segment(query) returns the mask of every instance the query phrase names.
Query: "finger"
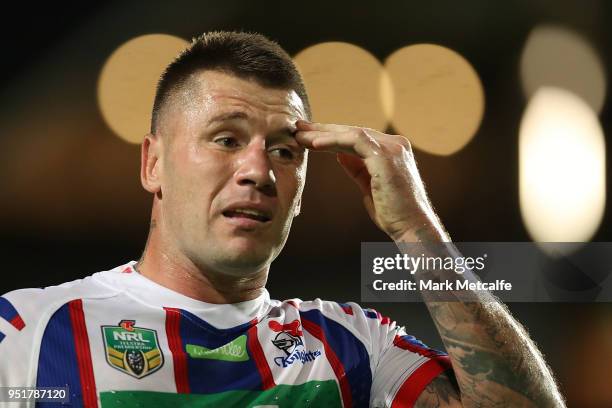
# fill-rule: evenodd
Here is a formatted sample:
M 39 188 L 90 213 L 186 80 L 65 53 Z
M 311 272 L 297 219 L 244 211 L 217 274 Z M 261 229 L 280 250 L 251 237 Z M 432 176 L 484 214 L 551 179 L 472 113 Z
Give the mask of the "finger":
M 363 158 L 371 157 L 379 154 L 380 150 L 380 145 L 376 140 L 361 129 L 352 129 L 351 131 L 345 132 L 306 131 L 298 131 L 295 137 L 298 142 L 308 148 L 339 153 L 346 153 L 355 154 Z
M 371 190 L 370 183 L 371 177 L 363 160 L 356 156 L 343 153 L 337 153 L 337 160 L 346 172 L 357 184 L 363 195 L 371 196 Z
M 392 143 L 400 143 L 402 144 L 408 141 L 408 137 L 397 135 L 392 135 L 383 133 L 371 128 L 354 126 L 311 122 L 303 120 L 298 120 L 296 123 L 296 127 L 298 131 L 311 131 L 334 132 L 364 131 L 368 134 L 376 139 Z
M 302 120 L 298 120 L 296 123 L 296 128 L 299 130 L 311 130 L 322 131 L 343 132 L 348 131 L 354 128 L 353 126 L 333 124 L 327 124 L 315 122 L 310 122 Z
M 392 135 L 383 133 L 370 128 L 349 126 L 344 125 L 328 124 L 314 123 L 303 121 L 298 121 L 296 128 L 298 132 L 313 132 L 311 131 L 336 133 L 341 132 L 355 132 L 356 134 L 363 133 L 372 138 L 380 144 L 400 145 L 409 150 L 411 150 L 410 142 L 407 137 L 399 135 Z

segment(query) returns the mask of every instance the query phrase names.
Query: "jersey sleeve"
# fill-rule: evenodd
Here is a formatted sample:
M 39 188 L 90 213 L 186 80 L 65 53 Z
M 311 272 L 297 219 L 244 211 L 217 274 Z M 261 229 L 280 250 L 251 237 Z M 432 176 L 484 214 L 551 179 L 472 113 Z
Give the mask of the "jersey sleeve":
M 363 308 L 354 302 L 342 303 L 325 301 L 315 304 L 327 317 L 335 320 L 349 330 L 364 346 L 368 356 L 371 374 L 370 402 L 368 406 L 399 408 L 412 407 L 422 392 L 432 380 L 445 371 L 451 368 L 450 359 L 446 353 L 428 347 L 414 337 L 407 334 L 404 327 L 399 326 L 389 318 L 382 315 L 374 309 Z
M 37 371 L 42 338 L 49 320 L 59 307 L 74 298 L 99 297 L 107 296 L 112 290 L 107 291 L 92 284 L 90 277 L 56 286 L 44 288 L 19 289 L 0 296 L 0 386 L 23 387 L 35 387 L 37 380 Z
M 404 327 L 399 326 L 388 318 L 383 316 L 374 309 L 362 309 L 371 331 L 372 363 L 372 377 L 371 406 L 378 407 L 390 407 L 395 408 L 412 407 L 422 392 L 432 380 L 445 371 L 451 368 L 449 356 L 445 353 L 430 348 L 414 337 L 406 333 Z
M 0 386 L 22 387 L 33 386 L 30 372 L 31 362 L 37 350 L 33 341 L 37 325 L 34 321 L 32 302 L 41 290 L 36 288 L 16 291 L 0 296 Z

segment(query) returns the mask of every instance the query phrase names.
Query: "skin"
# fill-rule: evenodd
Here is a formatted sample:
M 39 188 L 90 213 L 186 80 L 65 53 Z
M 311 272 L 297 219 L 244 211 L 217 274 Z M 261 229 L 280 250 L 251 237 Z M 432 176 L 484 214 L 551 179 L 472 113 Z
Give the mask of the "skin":
M 154 194 L 151 228 L 146 248 L 136 268 L 150 279 L 187 296 L 210 303 L 232 303 L 253 299 L 262 292 L 271 263 L 284 246 L 294 216 L 298 214 L 306 168 L 306 150 L 331 152 L 361 190 L 364 204 L 372 220 L 400 246 L 405 242 L 438 243 L 447 242 L 449 246 L 429 245 L 431 255 L 456 257 L 456 251 L 428 199 L 408 140 L 402 136 L 385 134 L 366 128 L 308 122 L 301 102 L 294 91 L 265 88 L 253 82 L 214 71 L 200 73 L 187 98 L 179 97 L 164 110 L 158 134 L 146 136 L 142 148 L 141 180 L 145 189 Z M 416 402 L 416 407 L 513 407 L 517 406 L 534 407 L 565 406 L 549 370 L 532 341 L 503 305 L 488 294 L 474 293 L 453 302 L 439 302 L 432 293 L 422 294 L 450 357 L 454 369 L 442 374 L 429 384 Z M 237 201 L 265 204 L 273 217 L 264 227 L 248 228 L 232 224 L 223 215 L 223 209 Z M 427 278 L 444 279 L 442 272 L 432 272 Z M 212 125 L 211 120 L 225 114 L 225 120 Z M 464 279 L 477 279 L 466 271 Z
M 430 383 L 416 402 L 416 407 L 563 407 L 564 403 L 550 371 L 538 350 L 525 331 L 502 304 L 487 292 L 456 293 L 454 301 L 440 302 L 436 293 L 422 291 L 422 295 L 449 354 L 454 369 Z M 401 136 L 384 134 L 370 129 L 347 126 L 299 122 L 296 139 L 310 149 L 335 152 L 340 163 L 360 188 L 364 203 L 372 220 L 402 248 L 403 243 L 421 243 L 426 256 L 455 257 L 459 255 L 428 199 L 408 140 Z M 433 271 L 416 278 L 438 280 L 457 279 L 455 272 Z M 462 278 L 472 282 L 478 278 L 468 270 Z
M 157 135 L 146 135 L 142 147 L 141 181 L 145 189 L 154 194 L 151 228 L 145 252 L 137 267 L 142 274 L 167 287 L 190 297 L 211 303 L 233 303 L 256 298 L 263 290 L 270 265 L 284 246 L 294 216 L 298 214 L 305 179 L 307 154 L 292 135 L 296 119 L 305 117 L 302 102 L 294 91 L 264 88 L 255 83 L 214 71 L 204 71 L 192 85 L 198 92 L 189 92 L 189 104 L 173 102 L 162 114 L 163 122 Z M 264 227 L 244 228 L 231 224 L 222 213 L 228 206 L 246 202 L 264 206 L 273 217 Z

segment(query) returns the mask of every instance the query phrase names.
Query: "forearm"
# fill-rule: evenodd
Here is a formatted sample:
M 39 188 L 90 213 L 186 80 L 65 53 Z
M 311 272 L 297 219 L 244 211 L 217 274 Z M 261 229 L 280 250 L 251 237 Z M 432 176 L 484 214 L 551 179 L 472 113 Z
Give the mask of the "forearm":
M 461 393 L 463 406 L 492 406 L 496 407 L 517 406 L 555 407 L 564 405 L 551 373 L 542 356 L 523 328 L 511 315 L 505 306 L 488 292 L 446 292 L 443 297 L 433 291 L 422 291 L 423 298 L 449 354 Z M 430 251 L 429 255 L 445 257 L 459 254 L 442 228 L 431 223 L 425 224 L 400 241 L 407 242 L 420 242 Z M 416 279 L 433 279 L 437 281 L 463 279 L 473 281 L 477 279 L 470 271 L 458 277 L 453 271 L 426 271 Z
M 553 378 L 541 355 L 522 327 L 511 316 L 504 306 L 498 302 L 485 301 L 480 303 L 443 302 L 426 302 L 430 312 L 451 359 L 461 392 L 461 398 L 464 406 L 530 406 L 545 407 L 564 406 L 556 387 Z

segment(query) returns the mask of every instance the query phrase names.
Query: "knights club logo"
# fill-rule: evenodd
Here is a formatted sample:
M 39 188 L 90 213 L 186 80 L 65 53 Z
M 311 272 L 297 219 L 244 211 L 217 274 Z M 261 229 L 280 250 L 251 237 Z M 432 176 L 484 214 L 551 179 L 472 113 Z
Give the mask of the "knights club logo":
M 302 338 L 304 334 L 300 328 L 301 323 L 297 319 L 287 324 L 282 324 L 275 321 L 269 321 L 269 327 L 272 331 L 277 333 L 272 341 L 273 345 L 284 352 L 285 356 L 275 357 L 274 360 L 275 364 L 281 367 L 285 368 L 290 366 L 297 362 L 304 364 L 312 362 L 323 353 L 319 350 L 305 350 Z
M 102 333 L 105 345 L 106 357 L 107 362 L 114 368 L 139 379 L 151 374 L 160 369 L 163 365 L 163 355 L 160 350 L 156 331 L 151 329 L 136 327 L 134 320 L 121 320 L 117 326 L 102 326 Z
M 284 352 L 289 357 L 297 347 L 303 345 L 302 339 L 303 333 L 300 327 L 300 323 L 297 319 L 287 324 L 281 324 L 275 321 L 269 321 L 269 328 L 273 331 L 278 333 L 272 341 L 273 345 Z

